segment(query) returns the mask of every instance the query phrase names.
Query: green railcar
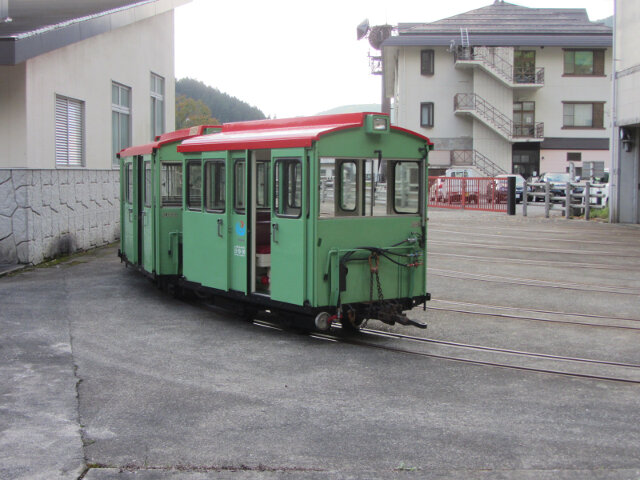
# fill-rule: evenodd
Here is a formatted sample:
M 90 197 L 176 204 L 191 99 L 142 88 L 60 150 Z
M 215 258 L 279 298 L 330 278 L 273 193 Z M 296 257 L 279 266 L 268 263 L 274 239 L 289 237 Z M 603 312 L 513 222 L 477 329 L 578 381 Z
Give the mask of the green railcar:
M 167 223 L 163 228 L 163 195 L 166 191 L 161 170 L 152 163 L 150 206 L 156 219 L 153 229 L 156 261 L 153 267 L 145 261 L 145 250 L 127 237 L 127 228 L 136 230 L 134 223 L 139 222 L 137 239 L 147 238 L 141 218 L 128 220 L 127 213 L 145 210 L 135 207 L 136 185 L 144 187 L 144 167 L 133 167 L 130 188 L 128 156 L 123 156 L 123 219 L 122 250 L 129 263 L 137 262 L 141 269 L 215 300 L 238 303 L 249 314 L 264 310 L 327 329 L 336 318 L 347 328 L 358 328 L 366 319 L 375 318 L 390 324 L 399 323 L 426 326 L 407 317 L 404 312 L 430 299 L 426 289 L 426 209 L 427 157 L 432 145 L 425 136 L 391 125 L 386 114 L 359 113 L 224 124 L 219 132 L 185 139 L 178 145 L 165 145 L 182 169 L 181 207 L 170 206 L 172 215 L 179 211 L 181 225 Z M 143 187 L 137 204 L 146 205 Z M 147 160 L 138 152 L 139 163 Z
M 119 253 L 120 258 L 162 283 L 176 282 L 181 273 L 180 249 L 182 229 L 182 203 L 183 157 L 176 149 L 178 144 L 185 139 L 220 130 L 222 126 L 199 126 L 159 135 L 153 143 L 123 149 L 118 155 L 120 162 L 120 193 L 121 235 Z

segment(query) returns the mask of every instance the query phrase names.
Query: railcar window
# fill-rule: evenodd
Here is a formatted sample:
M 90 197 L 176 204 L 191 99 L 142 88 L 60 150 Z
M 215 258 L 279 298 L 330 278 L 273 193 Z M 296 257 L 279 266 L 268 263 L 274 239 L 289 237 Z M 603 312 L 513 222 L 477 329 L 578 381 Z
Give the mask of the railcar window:
M 216 212 L 224 212 L 225 208 L 225 166 L 224 161 L 217 161 L 213 162 L 207 162 L 205 165 L 205 207 L 207 211 Z
M 400 214 L 419 214 L 422 183 L 420 176 L 421 167 L 419 162 L 372 158 L 364 159 L 345 159 L 321 158 L 319 171 L 320 179 L 318 188 L 319 218 L 327 218 L 339 216 L 384 216 Z
M 202 182 L 201 161 L 189 161 L 187 164 L 187 207 L 192 210 L 201 210 L 202 204 Z
M 182 205 L 182 164 L 162 163 L 161 172 L 161 188 L 162 206 L 174 207 Z
M 320 173 L 319 196 L 319 217 L 333 217 L 335 213 L 335 160 L 331 158 L 320 158 Z
M 302 209 L 302 162 L 298 159 L 284 159 L 276 161 L 275 169 L 274 194 L 274 210 L 278 216 L 295 217 L 300 217 Z
M 340 184 L 340 209 L 349 212 L 354 212 L 357 207 L 357 195 L 358 191 L 357 178 L 357 163 L 354 161 L 348 161 L 340 164 L 339 174 Z
M 270 164 L 267 162 L 258 162 L 256 166 L 256 206 L 259 208 L 269 208 L 270 205 L 269 200 L 269 170 Z
M 127 164 L 126 177 L 127 187 L 126 198 L 126 202 L 130 204 L 132 203 L 133 197 L 133 167 L 132 163 Z
M 420 212 L 420 167 L 418 162 L 404 161 L 399 161 L 394 163 L 394 208 L 395 212 L 405 214 L 415 214 Z
M 237 213 L 244 213 L 245 207 L 245 176 L 246 172 L 245 161 L 244 159 L 242 160 L 236 160 L 234 167 L 234 208 Z
M 145 207 L 151 207 L 152 192 L 151 171 L 151 165 L 149 161 L 144 162 L 145 168 L 144 170 L 145 180 L 144 201 Z

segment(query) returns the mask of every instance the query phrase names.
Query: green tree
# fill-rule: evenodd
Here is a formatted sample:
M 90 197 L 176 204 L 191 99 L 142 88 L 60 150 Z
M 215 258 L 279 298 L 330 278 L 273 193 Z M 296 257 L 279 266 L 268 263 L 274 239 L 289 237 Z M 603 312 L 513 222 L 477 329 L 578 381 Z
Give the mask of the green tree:
M 207 85 L 200 81 L 188 78 L 184 78 L 176 81 L 176 95 L 184 95 L 193 99 L 202 101 L 210 110 L 212 116 L 218 119 L 221 123 L 265 119 L 266 117 L 263 112 L 256 107 L 252 106 L 247 103 Z
M 176 98 L 175 119 L 176 123 L 176 129 L 181 129 L 199 125 L 218 125 L 220 122 L 216 119 L 212 117 L 210 108 L 201 100 L 195 100 L 184 95 L 178 95 Z

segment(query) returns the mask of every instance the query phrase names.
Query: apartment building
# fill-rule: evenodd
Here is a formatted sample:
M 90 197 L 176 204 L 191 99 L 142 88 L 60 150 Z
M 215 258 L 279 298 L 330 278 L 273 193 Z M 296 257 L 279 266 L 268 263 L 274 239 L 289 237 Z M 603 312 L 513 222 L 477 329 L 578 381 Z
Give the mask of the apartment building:
M 61 0 L 1 0 L 0 6 L 0 142 L 3 146 L 0 156 L 0 263 L 39 263 L 45 258 L 112 242 L 119 238 L 119 174 L 116 154 L 122 147 L 149 142 L 174 124 L 174 9 L 189 0 L 95 0 L 91 1 Z
M 423 133 L 435 142 L 435 150 L 430 156 L 431 171 L 458 165 L 472 165 L 487 175 L 512 172 L 528 177 L 547 172 L 573 172 L 580 176 L 583 166 L 610 166 L 611 68 L 612 29 L 601 23 L 590 22 L 585 9 L 529 8 L 497 0 L 491 5 L 430 23 L 402 23 L 397 26 L 397 35 L 390 36 L 382 43 L 383 88 L 395 124 Z

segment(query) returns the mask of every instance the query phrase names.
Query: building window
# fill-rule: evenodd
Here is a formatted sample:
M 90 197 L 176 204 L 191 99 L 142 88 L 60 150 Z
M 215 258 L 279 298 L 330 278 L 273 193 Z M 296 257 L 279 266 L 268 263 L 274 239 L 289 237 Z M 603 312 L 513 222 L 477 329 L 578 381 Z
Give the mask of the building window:
M 514 102 L 513 107 L 513 116 L 514 136 L 529 137 L 533 137 L 535 134 L 535 102 L 523 101 L 525 102 Z
M 118 165 L 117 153 L 123 149 L 131 145 L 130 139 L 131 137 L 131 89 L 125 86 L 116 83 L 112 83 L 112 162 L 114 166 Z
M 154 140 L 156 136 L 160 135 L 165 132 L 164 111 L 164 78 L 154 74 L 151 74 L 151 82 L 150 86 L 151 96 L 150 124 L 151 126 L 151 140 Z
M 421 75 L 434 75 L 434 50 L 421 50 Z
M 55 114 L 55 157 L 57 166 L 83 166 L 84 162 L 84 102 L 61 96 L 56 95 Z
M 425 103 L 421 103 L 420 114 L 420 123 L 422 127 L 433 127 L 434 123 L 434 102 L 427 102 Z
M 564 50 L 564 75 L 575 76 L 604 76 L 604 50 Z
M 581 152 L 567 152 L 567 161 L 575 161 L 580 162 L 581 160 Z
M 604 122 L 604 102 L 581 102 L 571 103 L 565 102 L 563 105 L 563 128 L 603 128 Z

